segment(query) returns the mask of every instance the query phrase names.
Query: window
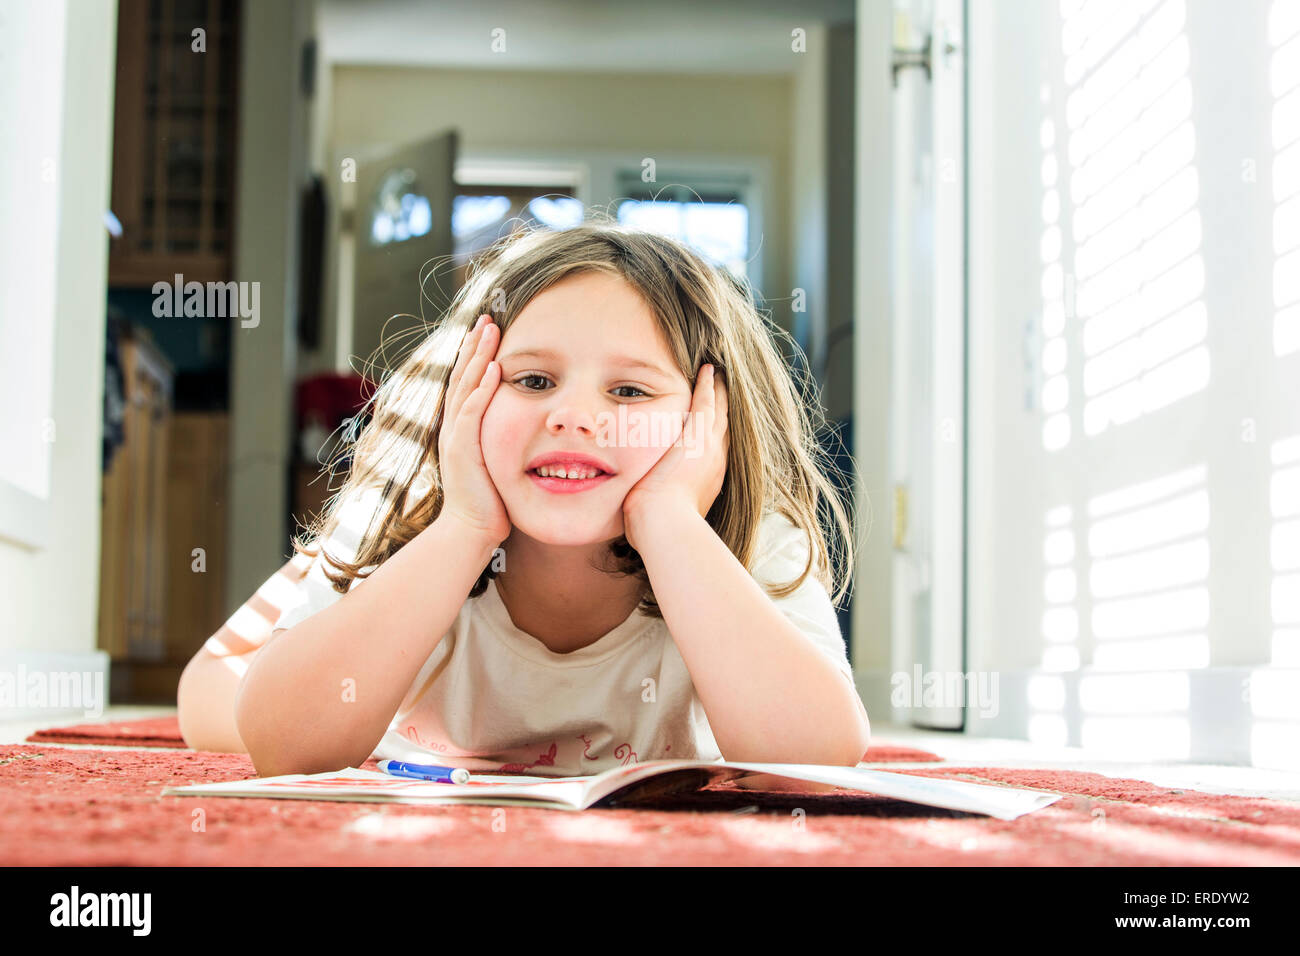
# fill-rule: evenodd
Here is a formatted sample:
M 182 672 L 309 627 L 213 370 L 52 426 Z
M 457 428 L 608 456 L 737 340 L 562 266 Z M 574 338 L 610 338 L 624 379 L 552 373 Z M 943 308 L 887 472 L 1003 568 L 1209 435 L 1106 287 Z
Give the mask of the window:
M 369 243 L 373 246 L 381 246 L 393 242 L 401 242 L 426 235 L 430 230 L 432 222 L 431 204 L 420 188 L 415 171 L 407 168 L 390 171 L 385 177 L 370 211 Z
M 746 183 L 738 179 L 732 183 L 698 183 L 693 187 L 675 183 L 668 185 L 641 182 L 639 173 L 625 173 L 619 177 L 619 202 L 617 216 L 619 222 L 680 240 L 693 248 L 710 261 L 742 279 L 747 278 L 749 253 L 749 209 L 746 199 Z
M 551 229 L 566 229 L 578 224 L 583 218 L 583 205 L 572 195 L 573 187 L 569 185 L 539 185 L 461 184 L 457 185 L 452 211 L 453 253 L 456 266 L 455 287 L 459 288 L 466 282 L 468 261 L 498 240 L 503 235 L 536 223 Z
M 453 201 L 452 222 L 454 249 L 457 262 L 464 262 L 496 241 L 508 230 L 512 232 L 532 223 L 559 230 L 577 225 L 583 218 L 583 205 L 573 196 L 571 186 L 476 185 L 457 185 L 457 193 Z

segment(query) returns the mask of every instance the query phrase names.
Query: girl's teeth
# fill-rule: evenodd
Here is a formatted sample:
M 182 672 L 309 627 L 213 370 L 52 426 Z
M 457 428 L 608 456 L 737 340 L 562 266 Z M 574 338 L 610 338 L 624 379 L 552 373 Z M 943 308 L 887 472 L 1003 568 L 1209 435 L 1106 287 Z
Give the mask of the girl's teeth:
M 563 468 L 542 467 L 537 470 L 539 475 L 546 477 L 555 477 L 573 479 L 582 479 L 594 477 L 599 473 L 593 470 L 582 471 L 575 468 L 571 474 Z

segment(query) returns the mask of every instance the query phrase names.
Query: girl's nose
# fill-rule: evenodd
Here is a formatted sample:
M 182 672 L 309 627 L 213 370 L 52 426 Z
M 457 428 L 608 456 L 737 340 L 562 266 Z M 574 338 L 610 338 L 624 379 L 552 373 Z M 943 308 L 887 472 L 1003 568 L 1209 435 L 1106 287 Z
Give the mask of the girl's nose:
M 576 406 L 572 403 L 567 403 L 552 410 L 547 417 L 547 429 L 553 433 L 564 432 L 593 435 L 596 431 L 596 420 L 594 414 L 587 410 Z

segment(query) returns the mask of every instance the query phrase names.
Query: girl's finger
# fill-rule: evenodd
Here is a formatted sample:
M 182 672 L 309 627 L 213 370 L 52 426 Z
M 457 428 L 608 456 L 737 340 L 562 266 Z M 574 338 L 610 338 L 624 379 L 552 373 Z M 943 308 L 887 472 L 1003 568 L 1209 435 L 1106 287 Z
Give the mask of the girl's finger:
M 484 314 L 479 316 L 475 323 L 465 334 L 458 350 L 452 373 L 452 381 L 458 383 L 463 374 L 464 368 L 474 353 L 481 337 L 481 329 L 488 316 Z
M 495 326 L 485 322 L 478 334 L 479 337 L 473 352 L 464 369 L 449 410 L 451 414 L 458 414 L 460 409 L 468 398 L 479 385 L 482 374 L 495 350 L 495 346 L 492 342 L 492 330 Z
M 472 421 L 481 422 L 482 416 L 495 392 L 497 381 L 497 373 L 501 367 L 495 361 L 491 361 L 480 378 L 477 385 L 461 406 L 461 412 Z M 474 431 L 477 435 L 477 423 Z
M 714 389 L 716 413 L 715 428 L 719 430 L 719 434 L 725 432 L 727 426 L 729 406 L 726 386 L 724 380 L 718 379 L 715 383 Z
M 697 389 L 700 401 L 700 411 L 705 412 L 712 416 L 714 412 L 714 378 L 712 365 L 706 365 L 702 370 L 701 379 Z M 713 420 L 710 416 L 710 426 Z
M 468 422 L 469 434 L 478 435 L 482 413 L 486 406 L 485 392 L 489 396 L 492 390 L 481 379 L 458 407 L 456 417 L 447 419 L 450 424 L 451 431 L 446 433 L 452 438 L 453 445 L 466 439 L 456 436 L 462 421 Z M 487 374 L 492 373 L 490 368 Z M 444 429 L 448 428 L 445 423 Z
M 451 398 L 455 395 L 469 357 L 474 351 L 477 345 L 477 335 L 485 316 L 480 316 L 475 325 L 464 336 L 458 350 L 449 379 L 447 389 L 447 408 L 451 408 Z

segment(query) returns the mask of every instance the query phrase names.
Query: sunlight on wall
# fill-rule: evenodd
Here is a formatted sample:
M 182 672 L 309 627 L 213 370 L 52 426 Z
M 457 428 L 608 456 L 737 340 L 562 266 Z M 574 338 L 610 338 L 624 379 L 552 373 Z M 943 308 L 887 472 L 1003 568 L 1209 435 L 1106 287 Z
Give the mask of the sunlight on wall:
M 1027 737 L 1032 743 L 1044 746 L 1061 747 L 1069 745 L 1068 734 L 1068 725 L 1064 712 L 1066 693 L 1065 683 L 1062 678 L 1041 674 L 1030 677 L 1027 688 L 1027 702 L 1029 710 L 1029 718 L 1027 724 Z
M 1110 675 L 1096 674 L 1080 678 L 1079 703 L 1084 716 L 1081 727 L 1081 747 L 1107 752 L 1107 756 L 1122 759 L 1164 759 L 1185 760 L 1190 756 L 1191 740 L 1189 719 L 1190 683 L 1187 673 L 1166 672 Z
M 1277 666 L 1300 667 L 1300 434 L 1272 443 L 1271 457 L 1274 470 L 1270 485 L 1270 508 L 1274 523 L 1271 535 L 1270 551 L 1273 574 L 1271 601 L 1273 626 L 1271 663 Z
M 1044 610 L 1041 622 L 1041 635 L 1044 643 L 1041 665 L 1042 671 L 1076 671 L 1080 664 L 1078 613 L 1075 603 L 1077 589 L 1072 565 L 1075 558 L 1075 536 L 1071 526 L 1074 510 L 1066 505 L 1049 509 L 1044 518 L 1045 529 L 1043 553 L 1045 568 L 1043 587 Z M 1027 688 L 1028 721 L 1026 734 L 1029 740 L 1038 745 L 1059 747 L 1068 745 L 1068 723 L 1065 715 L 1066 687 L 1063 679 L 1042 673 L 1031 676 Z
M 1270 562 L 1273 573 L 1271 601 L 1273 627 L 1271 663 L 1275 669 L 1300 667 L 1300 433 L 1272 443 L 1270 450 L 1273 469 L 1269 495 L 1270 511 L 1274 520 L 1270 543 Z M 1251 714 L 1250 754 L 1252 765 L 1284 769 L 1300 769 L 1300 699 L 1293 674 L 1271 668 L 1252 671 L 1246 692 Z
M 1043 299 L 1042 326 L 1043 345 L 1042 362 L 1043 382 L 1041 406 L 1045 419 L 1043 425 L 1043 445 L 1049 451 L 1059 450 L 1069 443 L 1071 433 L 1067 368 L 1065 281 L 1061 259 L 1062 243 L 1060 191 L 1058 187 L 1059 165 L 1054 153 L 1056 146 L 1056 129 L 1051 114 L 1050 87 L 1044 83 L 1040 91 L 1040 100 L 1047 114 L 1040 127 L 1040 144 L 1044 152 L 1040 176 L 1043 188 L 1042 213 L 1044 227 L 1040 242 L 1040 255 L 1043 265 L 1041 288 Z
M 1096 667 L 1123 671 L 1206 667 L 1209 663 L 1209 593 L 1207 585 L 1210 561 L 1207 536 L 1210 509 L 1204 464 L 1091 499 L 1088 506 L 1089 519 L 1088 548 L 1090 563 L 1091 634 L 1095 643 L 1092 662 Z
M 1209 666 L 1209 501 L 1204 464 L 1159 478 L 1094 497 L 1087 504 L 1087 591 L 1082 600 L 1090 610 L 1091 668 L 1079 679 L 1080 745 L 1132 759 L 1186 759 L 1190 753 L 1190 685 L 1187 675 L 1170 671 Z M 1080 595 L 1075 573 L 1076 547 L 1072 508 L 1062 505 L 1049 510 L 1044 518 L 1043 647 L 1041 671 L 1080 671 Z M 1059 746 L 1069 743 L 1065 681 L 1046 672 L 1030 679 L 1028 737 L 1034 743 Z
M 1072 510 L 1068 505 L 1050 509 L 1045 518 L 1044 559 L 1046 566 L 1043 591 L 1045 604 L 1041 632 L 1045 643 L 1042 660 L 1042 669 L 1050 671 L 1076 670 L 1080 665 L 1080 652 L 1078 644 L 1078 613 L 1075 604 L 1077 585 L 1072 565 L 1075 557 L 1075 536 L 1071 528 Z
M 1272 142 L 1276 153 L 1272 169 L 1273 197 L 1277 204 L 1273 222 L 1274 271 L 1273 276 L 1273 346 L 1278 358 L 1300 351 L 1300 4 L 1276 0 L 1269 11 L 1268 42 L 1275 49 L 1270 64 L 1270 91 L 1276 99 L 1272 116 Z M 1271 444 L 1270 510 L 1273 521 L 1270 544 L 1270 559 L 1273 575 L 1271 594 L 1272 632 L 1271 664 L 1278 667 L 1300 667 L 1300 434 Z M 1296 696 L 1294 679 L 1275 671 L 1253 671 L 1248 689 L 1252 718 L 1250 749 L 1252 763 L 1261 766 L 1294 768 L 1300 766 L 1296 744 L 1300 729 L 1300 697 Z
M 1271 59 L 1270 78 L 1272 95 L 1278 99 L 1273 108 L 1272 137 L 1275 154 L 1272 178 L 1276 207 L 1273 232 L 1274 253 L 1277 257 L 1274 268 L 1273 295 L 1275 309 L 1273 336 L 1275 354 L 1280 357 L 1300 350 L 1300 3 L 1275 0 L 1268 20 L 1268 41 L 1276 48 Z
M 1250 739 L 1250 763 L 1254 766 L 1282 769 L 1300 770 L 1300 755 L 1296 742 L 1300 735 L 1300 697 L 1296 693 L 1295 677 L 1281 670 L 1262 669 L 1251 672 L 1246 690 L 1251 716 Z
M 1184 0 L 1155 1 L 1061 0 L 1062 38 L 1067 88 L 1066 111 L 1074 270 L 1059 282 L 1068 309 L 1082 318 L 1084 432 L 1091 437 L 1206 388 L 1210 372 L 1206 309 L 1200 298 L 1205 283 L 1195 150 Z M 1058 434 L 1044 427 L 1045 446 Z M 1057 294 L 1056 277 L 1043 293 Z
M 1059 0 L 1064 99 L 1053 107 L 1051 86 L 1042 85 L 1041 149 L 1042 443 L 1049 453 L 1068 447 L 1074 422 L 1087 440 L 1207 388 L 1210 376 L 1202 234 L 1185 0 Z M 1083 511 L 1062 503 L 1045 514 L 1041 671 L 1029 687 L 1029 739 L 1042 743 L 1064 743 L 1076 718 L 1081 746 L 1134 757 L 1179 759 L 1190 753 L 1190 679 L 1176 670 L 1209 666 L 1209 499 L 1204 465 L 1094 495 Z M 1067 713 L 1070 673 L 1078 673 L 1078 713 Z

